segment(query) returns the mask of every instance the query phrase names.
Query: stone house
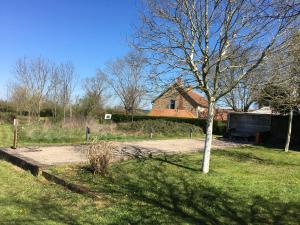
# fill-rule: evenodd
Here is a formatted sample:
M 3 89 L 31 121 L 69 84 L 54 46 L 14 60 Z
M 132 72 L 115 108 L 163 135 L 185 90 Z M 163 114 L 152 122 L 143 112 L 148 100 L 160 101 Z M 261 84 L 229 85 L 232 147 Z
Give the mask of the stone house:
M 201 118 L 205 119 L 207 117 L 208 107 L 208 102 L 205 97 L 202 96 L 196 92 L 193 91 L 191 87 L 184 86 L 180 80 L 176 80 L 178 81 L 172 85 L 164 91 L 157 97 L 152 101 L 152 109 L 148 115 L 151 116 L 172 117 L 195 118 Z M 227 120 L 227 111 L 220 109 L 216 109 L 216 113 L 215 120 Z

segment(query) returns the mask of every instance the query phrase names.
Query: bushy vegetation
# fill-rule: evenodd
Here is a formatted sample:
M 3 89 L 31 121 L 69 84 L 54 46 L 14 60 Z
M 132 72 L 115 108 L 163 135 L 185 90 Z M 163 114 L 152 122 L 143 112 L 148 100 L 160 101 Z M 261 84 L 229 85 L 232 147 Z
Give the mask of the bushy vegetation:
M 112 120 L 116 123 L 121 123 L 135 121 L 159 120 L 161 120 L 179 123 L 185 123 L 193 125 L 202 128 L 203 131 L 205 131 L 206 125 L 206 120 L 204 119 L 183 118 L 169 117 L 159 117 L 143 115 L 134 115 L 134 116 L 122 114 L 113 114 L 112 116 Z M 226 121 L 214 121 L 213 133 L 217 135 L 221 135 L 225 133 L 226 131 Z
M 51 118 L 41 117 L 39 122 L 35 117 L 31 117 L 30 123 L 26 116 L 18 116 L 19 125 L 18 128 L 18 146 L 38 145 L 59 144 L 78 144 L 85 143 L 86 137 L 86 125 L 90 128 L 91 132 L 90 137 L 98 140 L 115 141 L 129 141 L 149 139 L 150 129 L 152 128 L 154 132 L 152 137 L 158 139 L 182 137 L 183 138 L 188 138 L 190 127 L 193 131 L 193 137 L 202 137 L 203 133 L 202 128 L 188 123 L 181 123 L 163 120 L 146 120 L 123 123 L 111 123 L 111 121 L 104 123 L 99 123 L 99 121 L 91 119 L 90 120 L 74 118 L 74 119 L 63 122 L 62 120 L 56 121 Z M 0 124 L 0 147 L 8 147 L 12 145 L 13 133 L 13 127 L 12 123 L 13 119 L 8 116 L 8 121 L 2 120 Z
M 48 144 L 55 143 L 82 143 L 85 139 L 85 132 L 84 128 L 64 128 L 61 126 L 57 124 L 52 125 L 48 127 L 40 124 L 28 124 L 19 127 L 18 132 L 19 138 L 19 142 L 23 144 L 29 144 L 50 143 Z
M 88 146 L 87 155 L 88 160 L 91 167 L 94 173 L 94 174 L 98 173 L 103 176 L 107 175 L 108 169 L 109 164 L 111 160 L 113 152 L 115 148 L 114 144 L 110 142 L 105 141 L 101 141 L 99 142 L 96 140 Z
M 12 123 L 14 118 L 15 118 L 15 114 L 10 112 L 0 112 L 0 124 L 3 123 L 1 124 L 6 123 Z
M 53 173 L 70 181 L 88 187 L 102 197 L 110 200 L 110 206 L 103 211 L 103 224 L 231 224 L 298 224 L 300 220 L 298 209 L 300 205 L 300 176 L 299 172 L 300 154 L 296 152 L 284 153 L 280 150 L 256 147 L 246 147 L 242 148 L 213 151 L 210 175 L 202 175 L 199 163 L 203 155 L 198 153 L 186 155 L 158 156 L 136 160 L 126 161 L 112 165 L 110 168 L 108 177 L 96 176 L 84 166 L 60 166 L 51 169 Z
M 150 134 L 151 129 L 153 131 L 155 136 L 159 136 L 174 137 L 174 136 L 181 137 L 188 137 L 189 135 L 190 129 L 192 129 L 193 135 L 196 136 L 202 136 L 203 132 L 202 128 L 197 126 L 186 123 L 181 123 L 169 121 L 161 119 L 158 119 L 154 120 L 143 120 L 131 122 L 123 123 L 119 123 L 117 124 L 117 128 L 125 132 L 135 132 L 143 134 Z

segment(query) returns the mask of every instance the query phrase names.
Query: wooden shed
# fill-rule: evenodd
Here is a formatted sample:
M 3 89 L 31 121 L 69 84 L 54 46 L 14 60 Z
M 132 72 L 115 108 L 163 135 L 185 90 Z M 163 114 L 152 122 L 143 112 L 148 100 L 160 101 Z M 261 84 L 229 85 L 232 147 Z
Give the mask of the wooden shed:
M 255 137 L 256 133 L 270 132 L 271 128 L 271 116 L 270 114 L 248 113 L 244 113 L 232 112 L 228 114 L 227 126 L 230 137 L 241 137 L 246 138 Z

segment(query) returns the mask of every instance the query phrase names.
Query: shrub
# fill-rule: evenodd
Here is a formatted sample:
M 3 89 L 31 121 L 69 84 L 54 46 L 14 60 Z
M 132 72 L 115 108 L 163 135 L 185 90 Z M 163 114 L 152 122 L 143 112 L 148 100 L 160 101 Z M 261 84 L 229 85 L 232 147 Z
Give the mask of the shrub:
M 13 120 L 16 116 L 14 113 L 8 112 L 0 112 L 0 122 L 12 124 Z
M 143 115 L 135 115 L 134 114 L 133 119 L 131 115 L 119 114 L 113 114 L 112 117 L 112 121 L 116 123 L 121 123 L 128 122 L 135 121 L 159 120 L 160 122 L 161 120 L 179 123 L 184 123 L 193 125 L 199 127 L 205 132 L 206 128 L 206 120 L 204 119 L 185 118 L 169 117 L 159 117 Z M 220 135 L 224 134 L 226 131 L 226 125 L 227 127 L 226 121 L 214 121 L 213 134 Z
M 90 165 L 94 173 L 98 173 L 103 176 L 105 176 L 108 172 L 108 168 L 110 161 L 112 157 L 112 153 L 115 148 L 115 146 L 110 142 L 103 141 L 97 142 L 93 141 L 95 142 L 92 143 L 88 146 L 87 155 Z
M 145 134 L 149 134 L 151 129 L 153 129 L 155 135 L 158 136 L 188 136 L 189 134 L 190 129 L 192 129 L 193 133 L 196 135 L 200 135 L 204 134 L 202 128 L 191 124 L 185 123 L 181 123 L 163 120 L 164 119 L 159 119 L 155 120 L 148 120 L 136 121 L 129 123 L 119 123 L 117 124 L 117 128 L 126 132 L 137 132 Z

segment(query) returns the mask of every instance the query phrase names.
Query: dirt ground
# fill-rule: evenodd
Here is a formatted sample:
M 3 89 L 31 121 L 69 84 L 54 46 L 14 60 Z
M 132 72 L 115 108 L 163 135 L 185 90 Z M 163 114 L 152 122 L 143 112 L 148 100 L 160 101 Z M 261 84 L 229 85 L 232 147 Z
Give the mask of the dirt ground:
M 114 159 L 117 160 L 121 159 L 125 159 L 129 157 L 142 157 L 149 154 L 162 153 L 170 154 L 179 153 L 185 153 L 199 151 L 203 150 L 204 144 L 204 140 L 186 139 L 174 139 L 170 140 L 152 140 L 132 142 L 116 142 L 117 149 L 114 153 Z M 87 160 L 86 153 L 87 145 L 77 145 L 75 146 L 62 146 L 40 147 L 30 147 L 22 148 L 15 150 L 11 150 L 11 151 L 24 157 L 28 158 L 41 164 L 48 165 L 62 164 L 75 163 L 85 163 Z M 213 148 L 218 149 L 241 146 L 242 144 L 230 142 L 219 140 L 213 140 Z

